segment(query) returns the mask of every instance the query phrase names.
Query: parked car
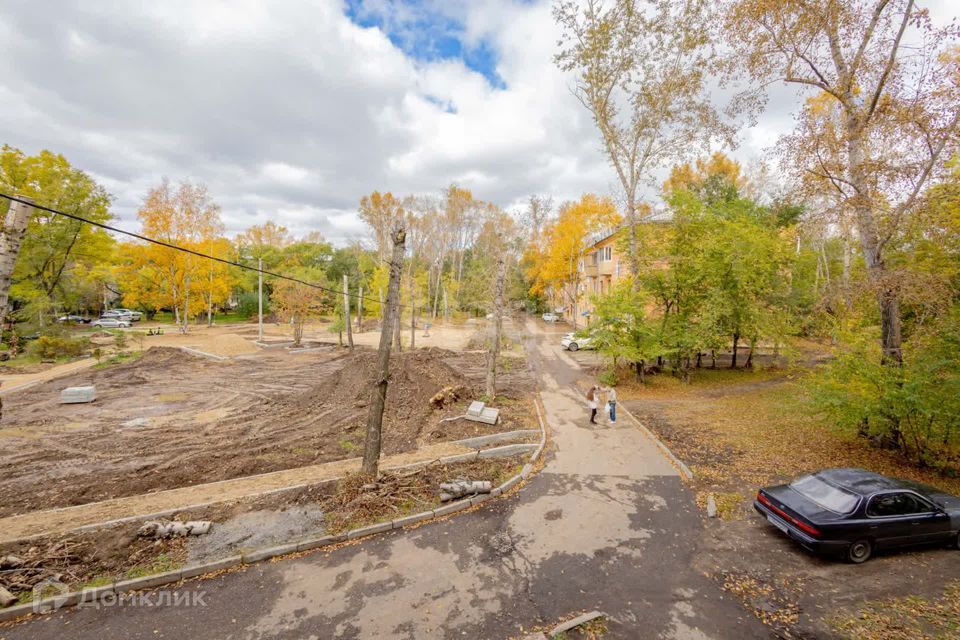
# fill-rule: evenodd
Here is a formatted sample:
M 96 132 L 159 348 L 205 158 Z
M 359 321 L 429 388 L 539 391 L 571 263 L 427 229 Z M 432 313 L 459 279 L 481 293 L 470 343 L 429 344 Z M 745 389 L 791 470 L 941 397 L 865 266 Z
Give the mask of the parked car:
M 580 337 L 573 333 L 567 333 L 561 340 L 561 346 L 570 351 L 577 351 L 580 349 L 594 349 L 590 336 Z
M 133 322 L 139 320 L 141 316 L 140 312 L 135 312 L 125 309 L 115 309 L 113 310 L 104 311 L 101 315 L 102 318 L 106 318 L 110 317 L 115 318 L 120 318 L 132 323 Z
M 772 525 L 808 550 L 818 554 L 842 556 L 850 562 L 859 564 L 868 560 L 875 550 L 929 544 L 946 544 L 960 549 L 960 498 L 922 484 L 888 477 L 861 469 L 843 468 L 825 470 L 802 477 L 788 484 L 763 488 L 758 491 L 754 507 Z
M 123 308 L 119 308 L 114 310 L 122 314 L 131 316 L 131 320 L 134 322 L 140 321 L 142 318 L 142 313 L 138 311 Z
M 547 312 L 542 315 L 542 320 L 545 322 L 551 323 L 559 321 L 560 317 L 556 314 L 551 312 Z
M 89 323 L 90 319 L 82 316 L 76 315 L 65 315 L 57 318 L 57 322 L 62 323 L 71 323 L 78 324 Z
M 91 326 L 101 328 L 127 328 L 131 326 L 131 323 L 123 317 L 102 317 L 93 322 Z

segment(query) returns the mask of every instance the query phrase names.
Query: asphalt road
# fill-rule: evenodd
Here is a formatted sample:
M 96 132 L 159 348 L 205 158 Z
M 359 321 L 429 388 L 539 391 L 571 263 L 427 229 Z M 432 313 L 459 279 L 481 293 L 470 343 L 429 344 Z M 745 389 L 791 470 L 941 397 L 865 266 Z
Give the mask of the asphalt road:
M 622 415 L 615 427 L 593 427 L 574 382 L 584 373 L 539 323 L 529 322 L 527 342 L 532 364 L 541 381 L 551 439 L 544 470 L 513 496 L 487 503 L 481 509 L 407 531 L 395 531 L 352 546 L 254 566 L 206 580 L 186 582 L 179 590 L 202 592 L 200 606 L 126 606 L 62 611 L 0 630 L 0 638 L 34 640 L 72 638 L 122 639 L 141 638 L 487 638 L 500 640 L 523 635 L 522 629 L 553 622 L 577 612 L 598 609 L 609 614 L 610 637 L 706 640 L 768 638 L 771 633 L 728 594 L 691 567 L 703 525 L 691 495 L 656 446 Z

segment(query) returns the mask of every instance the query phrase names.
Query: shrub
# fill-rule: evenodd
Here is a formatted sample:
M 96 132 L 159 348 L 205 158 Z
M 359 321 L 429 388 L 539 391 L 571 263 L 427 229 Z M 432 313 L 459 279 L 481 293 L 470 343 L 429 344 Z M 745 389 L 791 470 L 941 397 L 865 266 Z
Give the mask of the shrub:
M 31 343 L 28 347 L 28 353 L 36 356 L 42 359 L 55 359 L 67 357 L 75 357 L 80 355 L 90 348 L 90 341 L 86 338 L 72 338 L 53 336 L 42 336 Z

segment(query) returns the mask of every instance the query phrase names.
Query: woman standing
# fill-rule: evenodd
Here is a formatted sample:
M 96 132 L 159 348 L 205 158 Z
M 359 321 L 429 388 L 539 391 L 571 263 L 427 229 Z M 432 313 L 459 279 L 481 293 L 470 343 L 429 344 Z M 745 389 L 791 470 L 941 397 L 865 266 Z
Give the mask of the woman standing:
M 590 424 L 597 424 L 596 417 L 598 408 L 597 401 L 597 396 L 599 390 L 597 386 L 592 386 L 586 395 L 588 406 L 591 409 Z

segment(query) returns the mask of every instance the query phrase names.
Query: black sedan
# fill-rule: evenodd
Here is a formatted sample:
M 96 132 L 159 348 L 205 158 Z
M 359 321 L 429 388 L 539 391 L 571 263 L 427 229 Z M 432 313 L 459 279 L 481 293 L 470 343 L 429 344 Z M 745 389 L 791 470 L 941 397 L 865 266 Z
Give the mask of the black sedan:
M 775 527 L 810 551 L 826 555 L 839 555 L 854 563 L 866 562 L 877 549 L 933 544 L 946 544 L 960 549 L 960 498 L 931 487 L 908 481 L 888 477 L 861 469 L 844 468 L 825 470 L 802 477 L 789 484 L 767 487 L 759 490 L 753 507 Z

